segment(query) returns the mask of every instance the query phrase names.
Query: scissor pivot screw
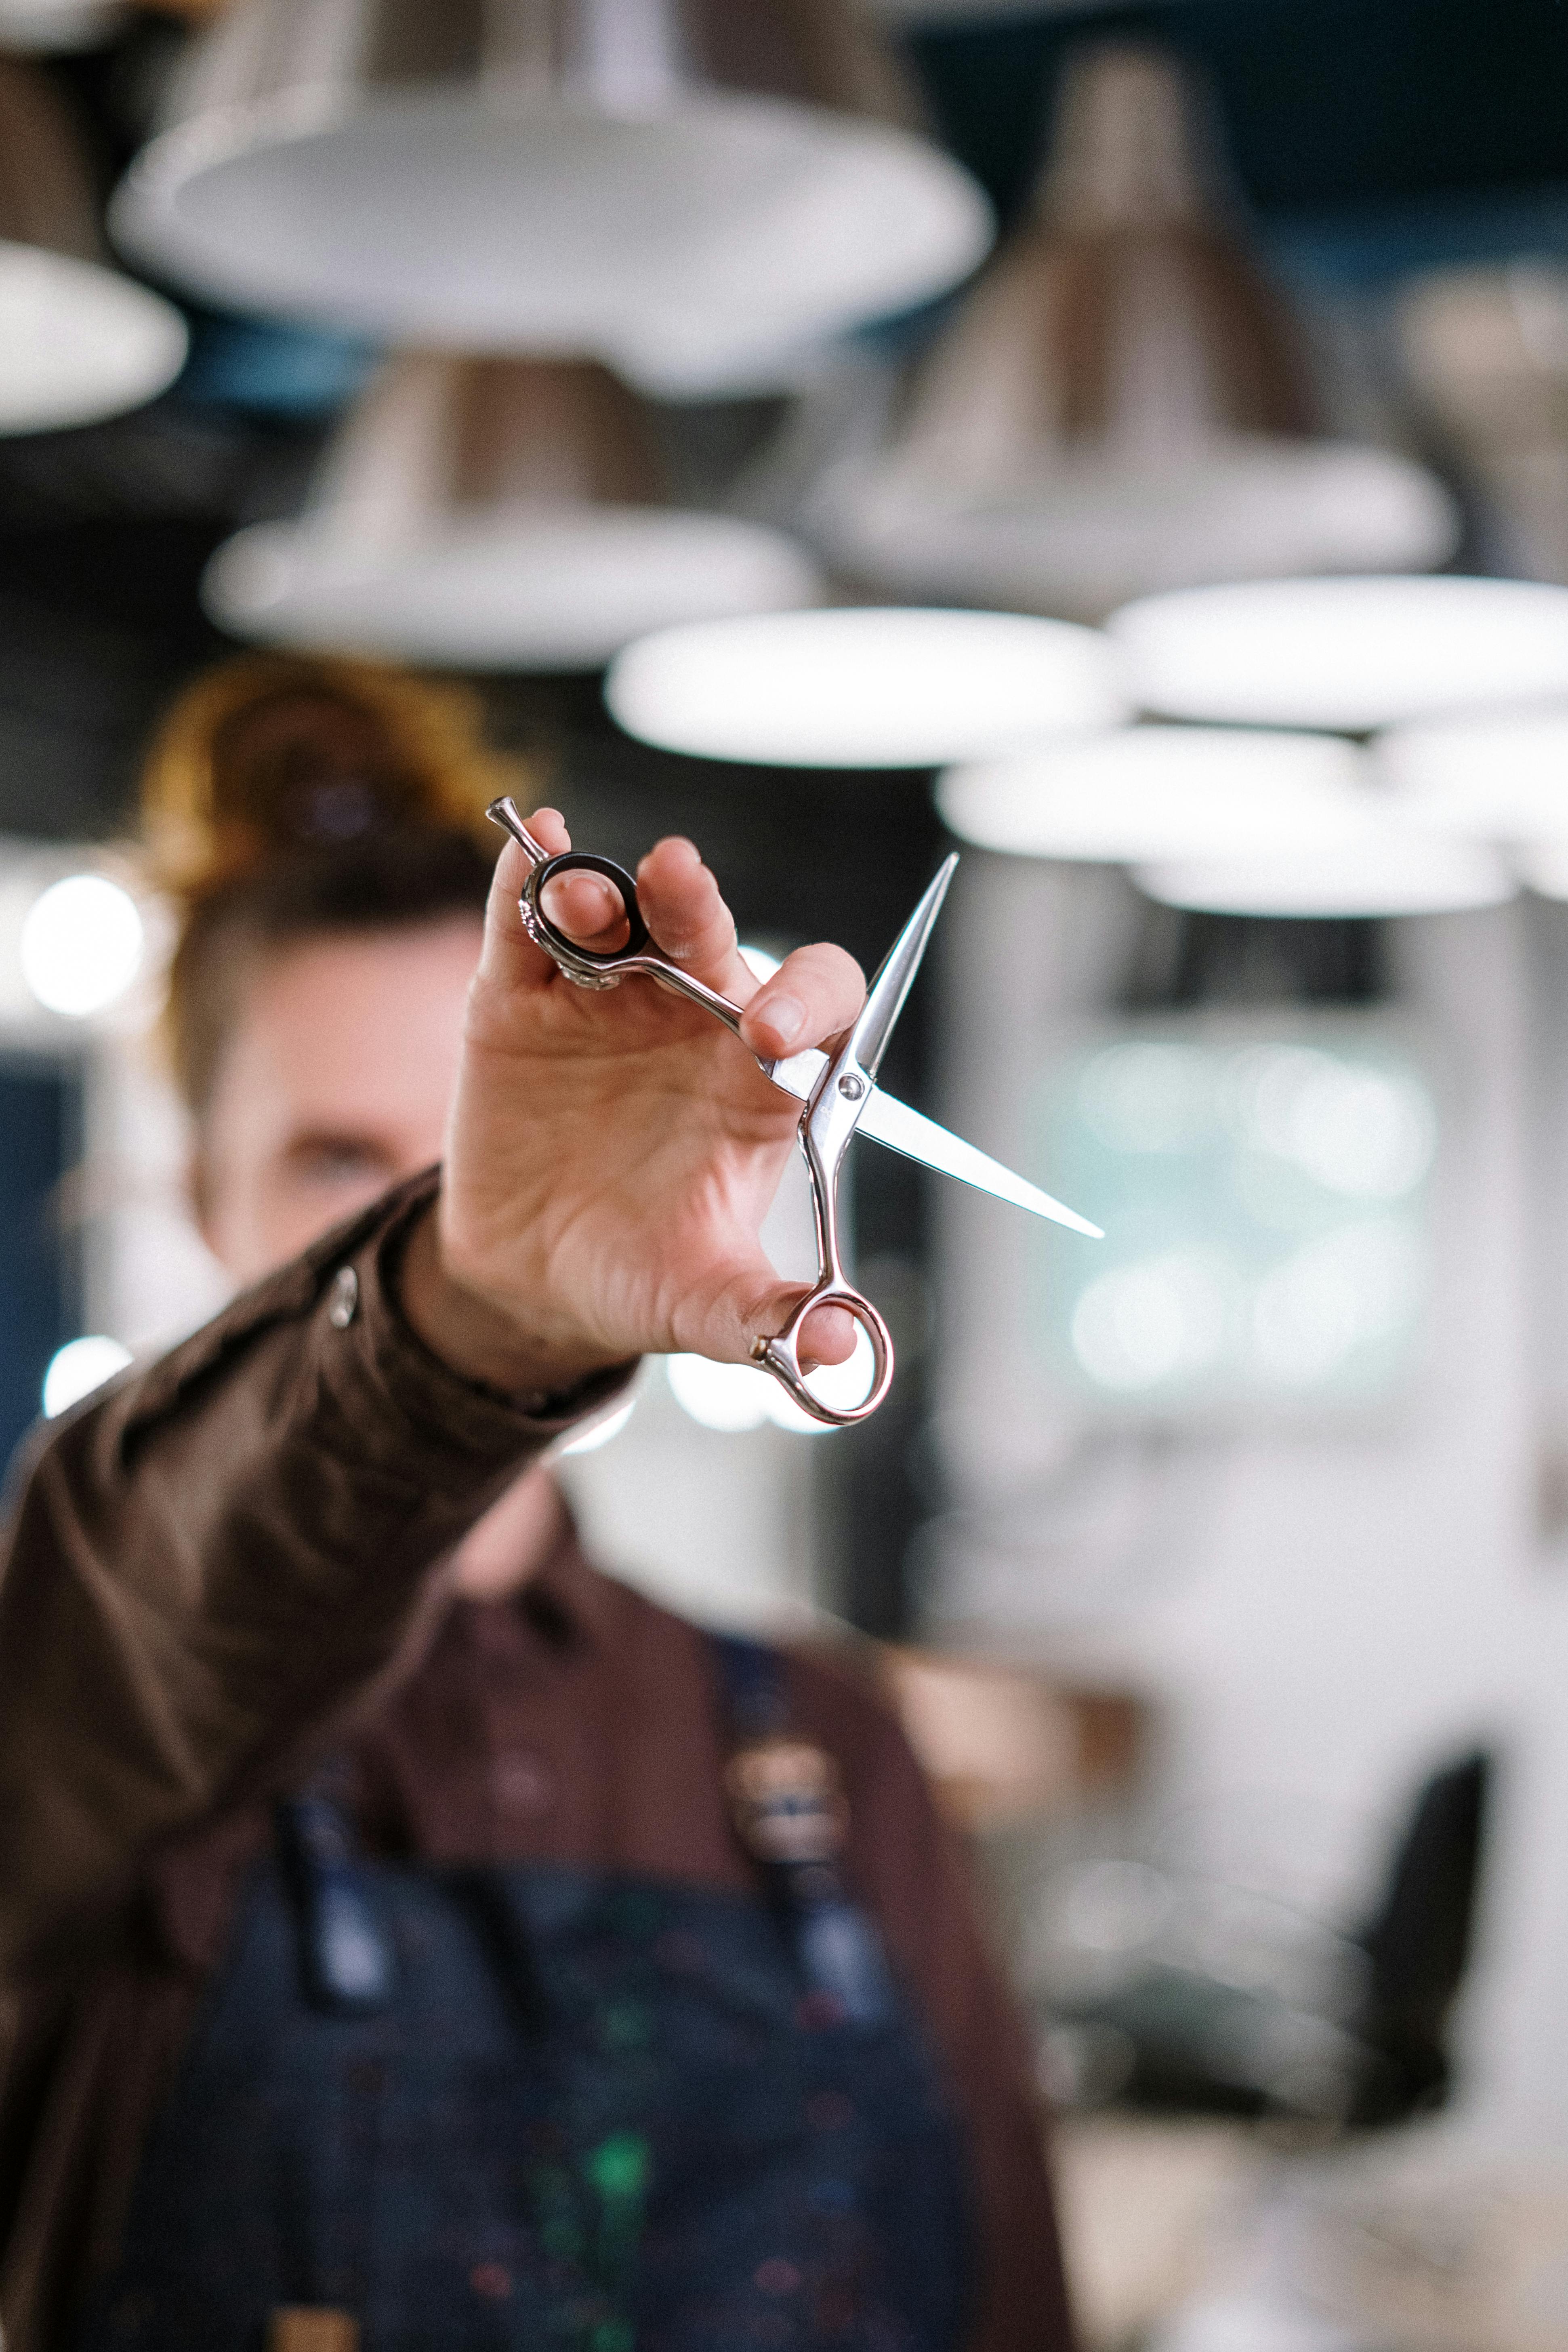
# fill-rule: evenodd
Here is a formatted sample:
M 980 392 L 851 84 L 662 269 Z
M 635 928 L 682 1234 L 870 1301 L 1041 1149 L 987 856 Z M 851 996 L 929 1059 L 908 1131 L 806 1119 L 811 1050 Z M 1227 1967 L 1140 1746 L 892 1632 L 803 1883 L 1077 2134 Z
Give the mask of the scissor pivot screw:
M 843 1097 L 851 1101 L 858 1101 L 865 1092 L 865 1082 L 857 1075 L 850 1073 L 840 1077 L 837 1083 L 838 1090 Z

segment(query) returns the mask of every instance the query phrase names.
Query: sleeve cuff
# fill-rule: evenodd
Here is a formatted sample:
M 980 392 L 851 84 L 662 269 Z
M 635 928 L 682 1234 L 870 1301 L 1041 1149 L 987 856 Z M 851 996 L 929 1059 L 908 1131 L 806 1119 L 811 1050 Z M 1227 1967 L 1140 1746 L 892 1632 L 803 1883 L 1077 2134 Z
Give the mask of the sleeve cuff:
M 349 1394 L 379 1419 L 386 1413 L 419 1441 L 448 1451 L 471 1472 L 476 1458 L 489 1462 L 537 1452 L 620 1394 L 636 1376 L 637 1361 L 599 1370 L 563 1391 L 513 1395 L 459 1375 L 426 1347 L 403 1314 L 395 1284 L 402 1254 L 419 1218 L 427 1213 L 438 1188 L 438 1171 L 431 1171 L 388 1198 L 372 1231 L 344 1237 L 358 1245 L 336 1255 L 325 1247 L 319 1253 L 315 1312 L 322 1325 L 320 1342 Z

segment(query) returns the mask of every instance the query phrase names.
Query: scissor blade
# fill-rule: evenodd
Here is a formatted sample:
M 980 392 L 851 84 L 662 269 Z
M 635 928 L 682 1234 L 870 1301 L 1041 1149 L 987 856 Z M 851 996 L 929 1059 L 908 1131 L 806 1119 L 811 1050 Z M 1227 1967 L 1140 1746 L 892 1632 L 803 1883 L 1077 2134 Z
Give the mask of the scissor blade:
M 878 1087 L 873 1089 L 855 1130 L 928 1167 L 1097 1240 L 1104 1237 L 1103 1231 L 962 1139 Z
M 898 937 L 871 983 L 865 1004 L 852 1034 L 854 1056 L 868 1076 L 874 1079 L 915 978 L 958 862 L 957 853 L 949 855 Z
M 1103 1231 L 973 1146 L 879 1087 L 872 1087 L 855 1130 L 858 1136 L 866 1136 L 924 1165 L 1095 1239 L 1103 1238 Z M 818 1050 L 809 1049 L 772 1065 L 768 1071 L 772 1082 L 801 1102 L 809 1100 L 828 1058 Z

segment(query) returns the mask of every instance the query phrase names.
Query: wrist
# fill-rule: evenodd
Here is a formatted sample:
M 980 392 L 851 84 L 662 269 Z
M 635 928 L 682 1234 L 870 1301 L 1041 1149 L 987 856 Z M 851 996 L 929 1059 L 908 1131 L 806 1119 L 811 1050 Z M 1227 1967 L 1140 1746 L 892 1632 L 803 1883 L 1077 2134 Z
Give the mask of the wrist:
M 585 1341 L 548 1342 L 479 1288 L 454 1274 L 443 1250 L 439 1221 L 434 1202 L 411 1230 L 394 1277 L 398 1302 L 414 1333 L 436 1357 L 460 1378 L 529 1402 L 561 1396 L 611 1368 L 613 1360 Z

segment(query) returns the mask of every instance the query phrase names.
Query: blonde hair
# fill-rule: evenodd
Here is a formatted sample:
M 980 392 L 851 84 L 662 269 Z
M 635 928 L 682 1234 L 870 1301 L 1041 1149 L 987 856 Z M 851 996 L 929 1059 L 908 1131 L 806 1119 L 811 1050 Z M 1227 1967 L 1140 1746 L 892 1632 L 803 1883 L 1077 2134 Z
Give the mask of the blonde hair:
M 225 661 L 184 689 L 161 722 L 145 760 L 140 793 L 143 843 L 162 887 L 192 896 L 262 864 L 268 856 L 310 845 L 313 835 L 267 774 L 247 767 L 243 753 L 225 757 L 225 745 L 245 719 L 292 704 L 332 704 L 365 723 L 375 742 L 374 774 L 366 779 L 369 822 L 469 833 L 491 850 L 499 842 L 483 817 L 489 802 L 506 792 L 528 796 L 532 777 L 525 761 L 495 751 L 484 740 L 479 700 L 465 688 L 434 683 L 383 665 L 336 657 L 258 653 Z

